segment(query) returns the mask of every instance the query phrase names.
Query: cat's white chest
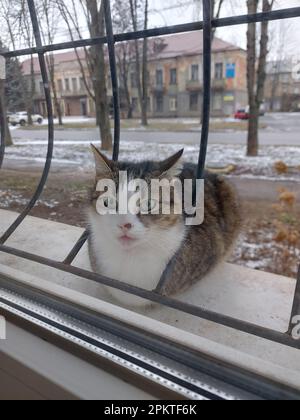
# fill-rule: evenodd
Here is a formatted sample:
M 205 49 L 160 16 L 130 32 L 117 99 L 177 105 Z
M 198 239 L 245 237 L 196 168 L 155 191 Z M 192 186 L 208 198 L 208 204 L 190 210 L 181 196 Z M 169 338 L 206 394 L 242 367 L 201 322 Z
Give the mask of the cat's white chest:
M 148 290 L 155 290 L 169 261 L 164 257 L 153 251 L 145 252 L 137 252 L 134 254 L 131 252 L 124 251 L 115 247 L 115 250 L 111 249 L 113 252 L 108 254 L 106 250 L 102 250 L 100 259 L 101 263 L 101 270 L 105 276 Z M 110 293 L 116 298 L 125 304 L 133 305 L 137 304 L 137 297 L 126 294 L 117 290 L 110 290 Z
M 155 290 L 168 264 L 180 247 L 184 237 L 184 231 L 181 227 L 176 227 L 163 235 L 161 238 L 154 235 L 153 240 L 147 243 L 129 250 L 125 248 L 115 240 L 105 236 L 92 234 L 92 239 L 93 255 L 96 260 L 97 269 L 98 273 L 110 278 L 115 279 L 134 286 L 151 291 Z M 149 303 L 136 296 L 125 293 L 116 289 L 109 288 L 109 293 L 121 303 L 127 306 L 142 306 Z

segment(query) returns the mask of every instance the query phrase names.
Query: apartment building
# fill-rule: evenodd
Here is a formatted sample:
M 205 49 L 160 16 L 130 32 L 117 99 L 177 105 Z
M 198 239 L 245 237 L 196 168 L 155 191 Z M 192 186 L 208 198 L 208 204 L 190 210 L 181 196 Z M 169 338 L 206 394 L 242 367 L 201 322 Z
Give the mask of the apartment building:
M 202 36 L 198 31 L 188 33 L 165 36 L 149 42 L 148 66 L 149 78 L 149 89 L 148 108 L 150 117 L 199 117 L 201 112 L 203 89 L 203 53 Z M 242 49 L 215 37 L 213 44 L 212 65 L 212 115 L 217 116 L 231 116 L 238 108 L 247 106 L 246 62 L 246 52 Z M 83 51 L 78 51 L 83 66 L 79 65 L 75 52 L 55 54 L 55 75 L 57 91 L 63 114 L 67 116 L 75 116 L 80 115 L 93 116 L 95 112 L 93 101 L 89 95 L 82 76 L 82 67 L 88 73 Z M 131 63 L 128 77 L 128 82 L 134 117 L 139 117 L 140 111 L 134 63 Z M 34 64 L 36 86 L 35 105 L 36 111 L 45 114 L 45 104 L 43 96 L 42 83 L 37 60 Z M 22 66 L 25 75 L 30 75 L 30 61 L 25 61 Z M 112 95 L 110 82 L 108 83 L 109 95 Z M 92 89 L 90 81 L 88 81 L 90 90 Z
M 272 61 L 267 64 L 267 76 L 265 88 L 265 106 L 267 111 L 296 112 L 300 112 L 300 59 L 298 60 L 292 60 Z

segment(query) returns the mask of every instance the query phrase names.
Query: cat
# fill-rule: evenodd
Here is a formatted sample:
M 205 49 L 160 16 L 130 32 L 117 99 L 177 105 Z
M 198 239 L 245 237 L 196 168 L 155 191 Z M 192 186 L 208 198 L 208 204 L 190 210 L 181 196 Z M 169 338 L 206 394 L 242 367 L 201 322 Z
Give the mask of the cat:
M 157 292 L 165 296 L 172 297 L 188 289 L 206 275 L 230 253 L 240 230 L 241 222 L 241 213 L 239 200 L 235 191 L 231 184 L 221 176 L 207 172 L 205 174 L 205 198 L 204 205 L 205 215 L 203 225 L 187 226 L 185 222 L 186 216 L 182 214 L 142 214 L 132 215 L 110 214 L 100 215 L 96 208 L 100 194 L 95 190 L 99 180 L 108 178 L 114 180 L 119 188 L 119 171 L 127 171 L 128 179 L 143 179 L 150 183 L 151 179 L 163 176 L 170 179 L 176 177 L 183 181 L 187 179 L 195 179 L 197 170 L 196 165 L 182 163 L 183 150 L 163 162 L 146 161 L 141 163 L 117 162 L 111 161 L 92 145 L 96 168 L 96 177 L 88 211 L 88 221 L 90 234 L 89 243 L 89 252 L 91 265 L 94 272 L 144 289 Z M 127 307 L 145 305 L 146 301 L 140 298 L 109 287 L 110 294 L 115 300 Z

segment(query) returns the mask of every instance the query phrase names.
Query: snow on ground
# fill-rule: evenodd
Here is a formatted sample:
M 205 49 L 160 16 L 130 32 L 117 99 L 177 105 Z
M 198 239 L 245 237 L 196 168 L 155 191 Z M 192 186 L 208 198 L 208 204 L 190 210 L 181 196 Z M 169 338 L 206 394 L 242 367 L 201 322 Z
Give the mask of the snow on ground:
M 207 163 L 208 167 L 223 167 L 232 164 L 236 166 L 235 174 L 240 176 L 249 178 L 253 177 L 265 179 L 295 180 L 299 180 L 300 176 L 300 147 L 272 146 L 261 146 L 259 157 L 252 158 L 246 157 L 246 147 L 239 145 L 222 145 L 214 144 L 208 146 Z M 143 142 L 131 142 L 121 141 L 120 159 L 124 160 L 141 161 L 147 159 L 154 160 L 167 158 L 172 154 L 180 150 L 183 146 L 179 144 L 162 144 Z M 93 165 L 93 159 L 91 154 L 89 141 L 56 141 L 54 151 L 53 163 L 57 163 L 65 165 L 76 165 L 83 169 L 90 169 Z M 36 162 L 43 162 L 47 151 L 47 141 L 25 141 L 16 141 L 14 147 L 7 147 L 6 153 L 8 158 L 18 160 L 32 160 Z M 197 163 L 199 148 L 195 145 L 185 145 L 184 159 L 190 162 Z M 289 174 L 281 175 L 277 174 L 274 168 L 274 164 L 280 160 L 284 162 L 288 166 L 293 168 Z M 99 142 L 94 141 L 95 145 Z
M 7 208 L 7 209 L 11 208 L 12 204 L 16 204 L 20 205 L 25 206 L 28 204 L 28 199 L 24 197 L 21 193 L 17 193 L 11 190 L 12 189 L 8 189 L 2 190 L 0 187 L 0 192 L 1 208 Z M 51 209 L 56 207 L 59 203 L 55 200 L 52 199 L 50 200 L 41 199 L 37 202 Z
M 64 116 L 63 121 L 65 124 L 88 123 L 92 124 L 96 122 L 95 118 L 91 118 L 82 116 L 78 116 L 76 117 L 65 117 Z M 43 123 L 40 125 L 47 126 L 48 124 L 48 120 L 46 119 L 44 119 Z M 58 124 L 59 123 L 58 119 L 54 119 L 54 124 Z

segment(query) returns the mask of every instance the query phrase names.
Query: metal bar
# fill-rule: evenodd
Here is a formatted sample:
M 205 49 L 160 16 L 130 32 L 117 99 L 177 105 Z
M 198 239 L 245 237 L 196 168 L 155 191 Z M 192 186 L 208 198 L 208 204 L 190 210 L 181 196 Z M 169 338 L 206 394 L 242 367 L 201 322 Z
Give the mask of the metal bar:
M 254 22 L 271 21 L 300 17 L 300 7 L 294 7 L 265 13 L 261 13 L 250 15 L 242 15 L 234 17 L 215 19 L 212 20 L 212 27 L 215 28 L 240 25 L 246 24 Z M 114 35 L 115 42 L 121 42 L 152 37 L 195 31 L 203 30 L 203 22 L 192 23 L 151 29 Z M 23 49 L 7 52 L 3 54 L 6 57 L 12 57 L 23 56 L 40 53 L 84 47 L 100 44 L 106 44 L 108 41 L 106 36 L 66 42 L 57 44 L 47 45 L 39 47 Z
M 203 308 L 194 306 L 187 303 L 163 296 L 157 293 L 124 283 L 120 281 L 108 278 L 92 272 L 75 267 L 43 257 L 2 245 L 0 245 L 0 252 L 2 252 L 43 265 L 90 280 L 95 282 L 139 297 L 191 315 L 237 330 L 244 333 L 258 337 L 294 348 L 300 349 L 300 340 L 294 340 L 289 334 L 285 334 L 262 327 L 243 321 L 207 310 Z
M 39 199 L 43 191 L 49 175 L 53 153 L 54 139 L 54 127 L 52 103 L 48 76 L 45 58 L 43 52 L 38 54 L 42 78 L 44 86 L 48 118 L 48 147 L 45 165 L 39 184 L 32 198 L 26 207 L 15 221 L 3 235 L 0 239 L 0 244 L 4 244 L 15 231 L 25 218 L 28 215 Z M 36 44 L 38 49 L 42 49 L 42 41 L 35 7 L 34 0 L 27 0 L 32 22 Z
M 4 113 L 4 109 L 2 109 L 2 102 L 0 98 L 0 169 L 1 169 L 3 162 L 5 151 L 5 146 L 6 126 L 5 128 L 6 123 L 5 119 L 6 117 Z M 1 53 L 0 58 L 0 94 L 1 96 L 4 92 L 5 88 L 5 72 L 6 60 L 5 58 Z
M 104 11 L 106 27 L 107 35 L 107 39 L 109 55 L 110 67 L 113 94 L 114 116 L 114 137 L 113 160 L 117 161 L 119 156 L 120 134 L 121 130 L 120 115 L 120 102 L 118 81 L 117 68 L 116 58 L 115 51 L 115 39 L 113 31 L 111 12 L 110 0 L 104 0 Z
M 204 19 L 203 34 L 203 82 L 204 86 L 203 97 L 202 120 L 201 140 L 199 156 L 198 162 L 197 179 L 203 179 L 207 152 L 208 141 L 210 121 L 211 86 L 211 70 L 212 36 L 212 26 L 211 22 L 212 16 L 212 7 L 211 0 L 203 0 L 203 15 Z
M 71 265 L 86 242 L 89 236 L 89 232 L 90 231 L 86 230 L 79 239 L 68 255 L 63 262 L 63 263 L 67 265 Z
M 289 334 L 292 334 L 293 328 L 295 327 L 294 320 L 296 316 L 300 316 L 300 267 L 299 267 L 297 279 L 295 292 L 292 310 L 291 314 L 289 330 Z

